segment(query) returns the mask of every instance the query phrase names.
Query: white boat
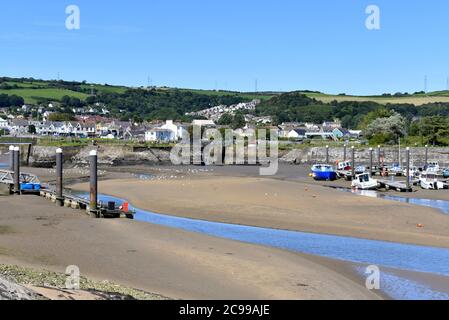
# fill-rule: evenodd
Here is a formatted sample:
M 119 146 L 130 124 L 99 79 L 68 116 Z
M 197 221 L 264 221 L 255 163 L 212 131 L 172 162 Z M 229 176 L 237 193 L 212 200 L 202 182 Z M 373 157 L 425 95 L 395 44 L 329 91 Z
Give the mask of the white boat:
M 428 172 L 421 174 L 421 175 L 419 179 L 419 183 L 422 189 L 430 190 L 434 190 L 449 189 L 449 185 L 446 183 L 439 180 L 437 174 Z
M 348 171 L 352 170 L 352 163 L 349 161 L 344 161 L 342 162 L 338 162 L 337 165 L 337 170 L 340 171 Z
M 420 169 L 417 167 L 410 167 L 409 177 L 412 179 L 415 179 L 419 177 L 421 173 Z M 403 172 L 403 176 L 407 177 L 407 169 L 404 169 Z
M 403 173 L 403 169 L 400 165 L 396 164 L 395 164 L 389 168 L 389 171 L 388 169 L 390 175 L 396 175 L 396 176 L 404 174 Z
M 438 162 L 429 162 L 426 167 L 426 173 L 435 173 L 435 174 L 439 172 L 440 171 L 440 167 Z
M 370 176 L 369 173 L 365 173 L 361 174 L 355 176 L 357 177 L 352 181 L 352 188 L 358 189 L 361 190 L 374 190 L 378 189 L 378 181 Z

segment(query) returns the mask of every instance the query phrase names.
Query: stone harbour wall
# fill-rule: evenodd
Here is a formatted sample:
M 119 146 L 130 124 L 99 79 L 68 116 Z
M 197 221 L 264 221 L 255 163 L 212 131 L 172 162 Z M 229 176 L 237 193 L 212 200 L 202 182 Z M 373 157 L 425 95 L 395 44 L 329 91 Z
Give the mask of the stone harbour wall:
M 326 162 L 326 147 L 312 147 L 299 150 L 292 150 L 281 158 L 282 162 L 301 164 L 305 164 L 322 163 Z M 386 164 L 399 163 L 399 159 L 401 159 L 401 163 L 405 165 L 406 155 L 406 149 L 402 147 L 400 153 L 398 147 L 386 147 L 381 149 L 381 154 Z M 428 161 L 436 161 L 442 166 L 449 166 L 449 148 L 428 148 Z M 411 165 L 419 167 L 425 165 L 425 148 L 410 148 L 411 161 Z M 369 147 L 355 148 L 355 157 L 356 163 L 365 164 L 369 164 L 370 158 L 370 154 Z M 329 148 L 329 162 L 334 163 L 337 161 L 342 161 L 344 158 L 344 151 L 343 146 L 339 148 Z M 376 166 L 378 163 L 378 153 L 377 148 L 373 148 L 373 160 Z M 351 160 L 351 149 L 347 147 L 347 160 Z

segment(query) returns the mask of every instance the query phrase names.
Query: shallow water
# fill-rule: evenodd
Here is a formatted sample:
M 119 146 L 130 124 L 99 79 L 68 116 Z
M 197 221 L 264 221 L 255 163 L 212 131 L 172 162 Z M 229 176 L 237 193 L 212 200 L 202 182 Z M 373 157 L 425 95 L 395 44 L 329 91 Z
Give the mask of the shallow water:
M 449 276 L 449 249 L 396 243 L 339 236 L 319 234 L 228 224 L 158 214 L 136 208 L 136 220 L 185 230 L 233 240 L 273 247 L 308 254 L 357 263 L 375 265 L 404 270 L 431 273 L 445 276 Z M 393 298 L 433 299 L 440 298 L 449 299 L 448 294 L 435 291 L 424 284 L 401 278 L 397 276 L 382 273 L 383 291 Z M 124 200 L 109 196 L 101 195 L 100 199 L 105 202 L 109 201 L 124 202 Z M 408 295 L 403 291 L 412 292 Z M 89 196 L 84 192 L 83 197 Z
M 449 293 L 431 289 L 427 285 L 402 277 L 400 277 L 388 271 L 382 271 L 380 281 L 380 290 L 393 299 L 400 300 L 449 300 Z M 366 276 L 365 272 L 365 268 L 357 267 L 356 270 L 360 276 Z
M 335 188 L 335 189 L 346 192 L 350 192 L 357 195 L 395 201 L 412 204 L 422 206 L 434 208 L 439 210 L 443 213 L 449 215 L 449 201 L 445 200 L 437 200 L 414 198 L 402 197 L 400 196 L 382 193 L 376 191 L 364 190 L 354 190 L 347 188 Z

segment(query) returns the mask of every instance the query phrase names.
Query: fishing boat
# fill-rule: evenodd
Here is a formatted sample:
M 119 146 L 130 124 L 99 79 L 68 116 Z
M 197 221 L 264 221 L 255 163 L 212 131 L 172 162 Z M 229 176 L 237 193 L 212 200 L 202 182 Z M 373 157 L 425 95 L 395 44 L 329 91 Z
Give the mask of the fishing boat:
M 337 170 L 340 171 L 348 171 L 352 170 L 352 163 L 349 161 L 345 161 L 341 162 L 337 162 Z
M 337 176 L 337 174 L 333 167 L 330 165 L 322 164 L 318 164 L 313 166 L 311 170 L 312 172 L 312 176 L 314 180 L 322 180 L 331 181 L 336 180 Z
M 374 190 L 378 189 L 379 185 L 377 180 L 372 178 L 368 173 L 364 173 L 362 174 L 358 174 L 352 182 L 352 188 L 358 189 L 361 190 Z
M 422 189 L 430 190 L 434 190 L 449 189 L 449 185 L 445 182 L 438 180 L 438 175 L 435 173 L 424 172 L 426 173 L 422 173 L 419 179 L 419 183 Z

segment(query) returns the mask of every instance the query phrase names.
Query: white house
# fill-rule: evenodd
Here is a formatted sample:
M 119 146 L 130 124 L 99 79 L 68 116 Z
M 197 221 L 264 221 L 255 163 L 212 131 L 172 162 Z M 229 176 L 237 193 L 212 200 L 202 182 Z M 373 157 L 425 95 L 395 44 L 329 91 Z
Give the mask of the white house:
M 0 128 L 3 129 L 7 128 L 8 126 L 8 121 L 0 117 Z
M 28 126 L 29 124 L 27 120 L 17 119 L 13 119 L 15 120 L 11 120 L 9 125 L 8 126 L 12 134 L 18 136 L 16 135 L 27 134 L 28 132 Z
M 306 130 L 304 129 L 292 129 L 294 130 L 290 130 L 287 135 L 287 138 L 292 139 L 304 139 L 306 136 Z
M 173 120 L 167 120 L 165 124 L 160 127 L 160 129 L 164 129 L 169 130 L 173 132 L 173 141 L 177 141 L 181 139 L 182 139 L 185 129 L 185 127 L 174 123 Z
M 145 132 L 145 141 L 150 142 L 168 142 L 175 141 L 175 133 L 172 131 L 168 129 L 156 128 L 154 128 L 150 130 Z
M 184 126 L 176 124 L 171 120 L 167 120 L 165 124 L 159 127 L 154 128 L 145 132 L 145 140 L 151 142 L 176 142 L 182 138 L 186 130 Z

